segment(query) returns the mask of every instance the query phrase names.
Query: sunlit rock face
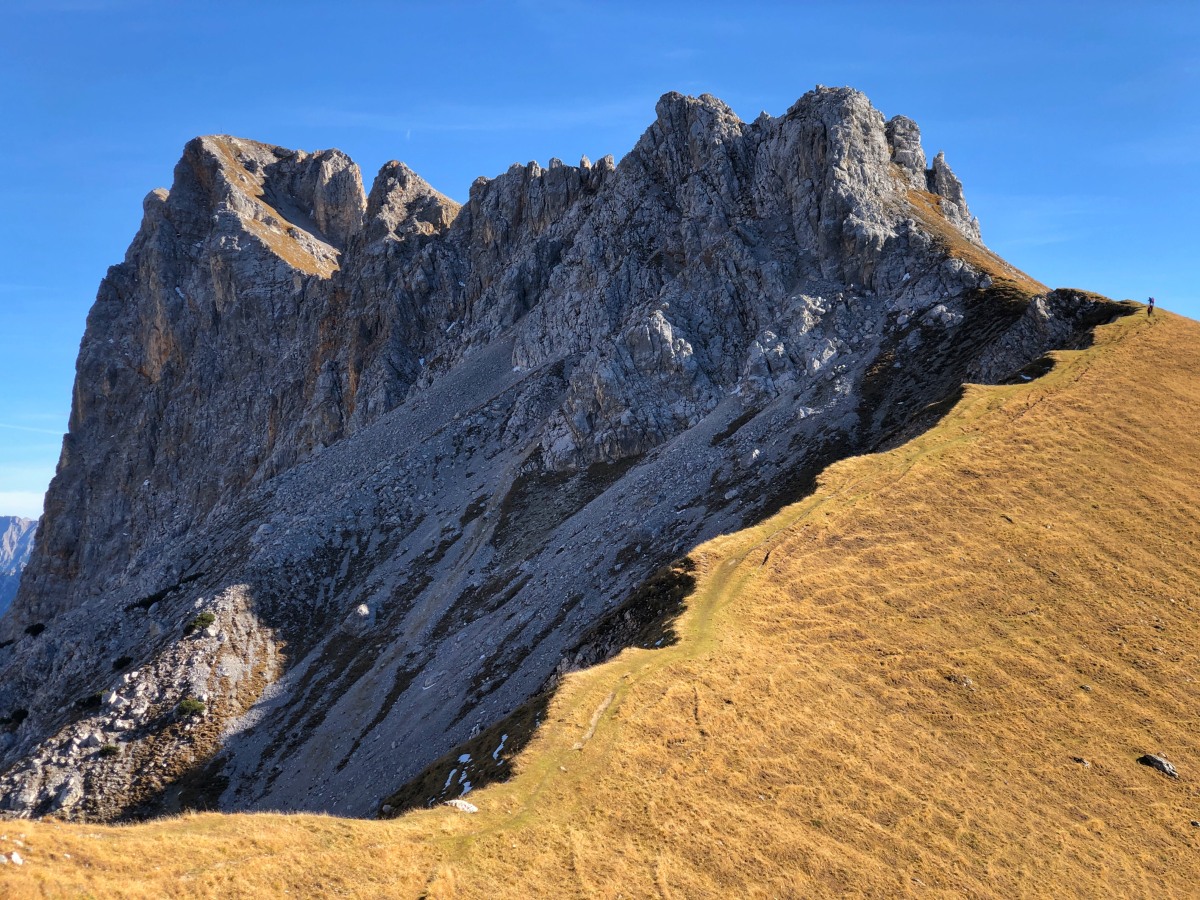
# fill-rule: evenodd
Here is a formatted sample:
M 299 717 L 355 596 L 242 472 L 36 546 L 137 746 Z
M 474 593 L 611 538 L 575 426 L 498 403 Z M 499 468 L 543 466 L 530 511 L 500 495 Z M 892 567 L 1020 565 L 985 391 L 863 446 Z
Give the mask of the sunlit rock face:
M 0 626 L 0 800 L 7 815 L 110 819 L 188 808 L 320 810 L 362 816 L 442 753 L 514 710 L 579 654 L 576 644 L 657 569 L 709 536 L 753 522 L 806 492 L 824 464 L 910 433 L 965 380 L 1000 380 L 1052 348 L 1075 343 L 1107 310 L 1075 292 L 1050 292 L 987 251 L 957 180 L 939 153 L 929 168 L 913 121 L 885 118 L 853 89 L 816 88 L 780 117 L 744 122 L 715 97 L 663 96 L 653 124 L 621 162 L 525 164 L 474 184 L 461 208 L 398 161 L 386 164 L 366 193 L 356 166 L 338 150 L 304 153 L 221 135 L 188 143 L 170 190 L 152 191 L 128 256 L 103 279 L 80 351 L 70 428 L 20 595 Z

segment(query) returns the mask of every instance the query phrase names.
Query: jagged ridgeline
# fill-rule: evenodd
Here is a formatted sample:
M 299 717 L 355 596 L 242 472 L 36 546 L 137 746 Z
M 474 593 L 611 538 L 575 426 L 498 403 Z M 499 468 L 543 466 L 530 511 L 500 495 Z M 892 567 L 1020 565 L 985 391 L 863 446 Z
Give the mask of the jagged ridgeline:
M 1054 348 L 1076 344 L 1115 308 L 1094 295 L 1049 290 L 991 254 L 941 153 L 928 168 L 915 123 L 883 117 L 855 90 L 816 88 L 783 115 L 742 122 L 715 97 L 663 96 L 654 122 L 621 163 L 525 165 L 474 183 L 461 209 L 397 161 L 384 166 L 367 196 L 356 165 L 336 149 L 310 154 L 220 135 L 189 142 L 170 188 L 147 196 L 144 221 L 125 259 L 104 278 L 81 346 L 69 433 L 19 597 L 0 625 L 0 786 L 6 814 L 114 820 L 188 808 L 317 810 L 367 816 L 435 761 L 520 709 L 579 655 L 588 641 L 614 611 L 637 620 L 628 603 L 653 574 L 708 537 L 752 523 L 805 493 L 829 461 L 897 440 L 930 422 L 963 382 L 1002 380 Z

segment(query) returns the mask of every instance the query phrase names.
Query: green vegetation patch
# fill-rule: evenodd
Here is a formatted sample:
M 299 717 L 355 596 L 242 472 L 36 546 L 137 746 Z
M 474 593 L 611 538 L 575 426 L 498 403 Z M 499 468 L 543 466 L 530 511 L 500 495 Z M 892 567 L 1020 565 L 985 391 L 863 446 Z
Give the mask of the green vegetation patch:
M 182 717 L 196 716 L 204 714 L 206 708 L 204 703 L 197 698 L 189 697 L 182 700 L 178 705 L 176 709 L 177 714 Z
M 202 630 L 213 624 L 216 620 L 215 615 L 209 611 L 205 611 L 198 615 L 185 626 L 185 634 L 190 634 L 198 630 Z

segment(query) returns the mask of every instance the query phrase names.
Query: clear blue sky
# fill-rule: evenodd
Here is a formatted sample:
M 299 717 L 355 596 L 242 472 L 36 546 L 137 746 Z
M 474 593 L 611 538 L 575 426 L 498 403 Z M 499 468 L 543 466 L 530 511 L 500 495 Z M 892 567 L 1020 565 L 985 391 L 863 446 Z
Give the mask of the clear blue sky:
M 765 110 L 776 116 L 816 83 L 857 87 L 887 116 L 902 113 L 918 121 L 930 156 L 941 148 L 960 177 L 990 247 L 1049 285 L 1082 287 L 1118 298 L 1156 295 L 1161 305 L 1200 319 L 1200 297 L 1193 267 L 1200 228 L 1200 3 L 1012 2 L 941 3 L 565 2 L 191 2 L 168 0 L 5 0 L 0 6 L 0 476 L 0 514 L 38 515 L 67 421 L 75 357 L 89 307 L 106 267 L 119 261 L 139 224 L 142 197 L 153 187 L 168 186 L 184 142 L 201 133 L 229 133 L 301 149 L 342 148 L 363 167 L 367 182 L 387 159 L 402 159 L 439 189 L 461 201 L 475 176 L 499 174 L 515 161 L 624 154 L 653 119 L 655 99 L 666 90 L 716 94 L 748 120 Z

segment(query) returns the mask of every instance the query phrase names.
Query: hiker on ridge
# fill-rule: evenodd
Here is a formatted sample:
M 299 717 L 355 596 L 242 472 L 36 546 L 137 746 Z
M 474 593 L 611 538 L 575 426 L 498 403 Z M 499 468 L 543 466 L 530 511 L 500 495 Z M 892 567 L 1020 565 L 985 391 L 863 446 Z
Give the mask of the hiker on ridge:
M 1155 307 L 1155 298 L 1151 296 L 1148 301 L 1148 305 L 1147 316 L 1153 316 Z

